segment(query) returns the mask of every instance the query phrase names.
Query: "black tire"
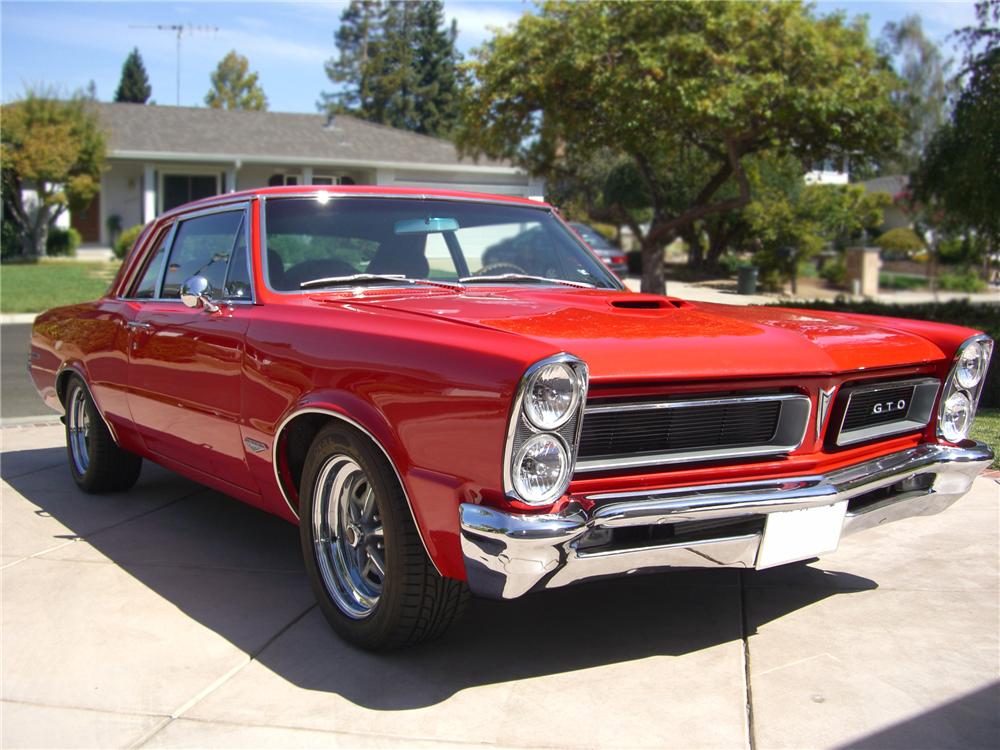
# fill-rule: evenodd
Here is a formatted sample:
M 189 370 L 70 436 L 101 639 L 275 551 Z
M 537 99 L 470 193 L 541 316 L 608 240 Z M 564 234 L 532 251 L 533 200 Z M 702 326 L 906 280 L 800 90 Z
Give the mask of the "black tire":
M 142 457 L 118 447 L 81 378 L 73 375 L 66 386 L 64 404 L 66 415 L 64 420 L 69 467 L 73 479 L 80 488 L 89 493 L 99 493 L 121 491 L 131 488 L 139 478 L 142 465 Z
M 384 455 L 366 436 L 346 425 L 331 423 L 319 431 L 311 446 L 304 465 L 300 496 L 300 533 L 305 567 L 321 610 L 335 631 L 344 639 L 366 650 L 386 650 L 408 646 L 439 637 L 462 612 L 470 594 L 464 582 L 439 576 L 425 552 L 396 475 Z M 384 573 L 381 580 L 374 565 L 366 576 L 346 582 L 349 570 L 357 573 L 366 554 L 377 556 Z M 359 603 L 351 597 L 359 592 L 368 598 L 377 589 L 377 598 Z M 348 496 L 356 508 L 343 512 L 340 498 Z M 344 527 L 343 521 L 355 510 L 358 514 Z M 363 515 L 371 502 L 368 521 Z M 354 556 L 351 562 L 336 564 Z M 327 540 L 318 545 L 317 537 Z

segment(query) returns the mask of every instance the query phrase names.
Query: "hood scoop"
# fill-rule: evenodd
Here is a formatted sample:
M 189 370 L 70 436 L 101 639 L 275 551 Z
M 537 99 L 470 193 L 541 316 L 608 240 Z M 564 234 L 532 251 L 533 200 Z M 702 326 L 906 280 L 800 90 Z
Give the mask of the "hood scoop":
M 610 306 L 614 308 L 629 310 L 668 310 L 675 309 L 687 306 L 687 304 L 681 300 L 653 296 L 643 297 L 636 295 L 625 298 L 620 298 L 609 301 Z

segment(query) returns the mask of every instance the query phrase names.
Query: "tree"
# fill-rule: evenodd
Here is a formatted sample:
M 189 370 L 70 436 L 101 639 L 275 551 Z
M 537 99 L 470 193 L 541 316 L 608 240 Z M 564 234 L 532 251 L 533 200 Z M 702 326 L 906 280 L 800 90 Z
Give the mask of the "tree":
M 84 209 L 97 193 L 105 154 L 105 138 L 96 116 L 82 99 L 60 100 L 48 94 L 29 91 L 22 100 L 1 106 L 0 112 L 3 122 L 0 168 L 5 216 L 14 223 L 21 236 L 23 254 L 28 257 L 40 257 L 46 255 L 46 241 L 50 229 L 63 211 Z M 35 206 L 24 204 L 23 190 L 35 191 Z
M 266 96 L 258 83 L 258 72 L 249 72 L 248 59 L 231 49 L 220 62 L 211 76 L 212 87 L 205 97 L 205 103 L 212 108 L 249 110 L 262 111 L 267 109 L 268 104 Z
M 325 71 L 337 89 L 322 93 L 319 106 L 330 114 L 351 113 L 370 121 L 432 135 L 448 134 L 457 119 L 458 55 L 454 44 L 457 31 L 454 23 L 449 31 L 444 26 L 443 6 L 439 0 L 426 0 L 416 3 L 399 0 L 352 0 L 341 16 L 341 23 L 335 36 L 338 55 L 325 63 Z
M 956 222 L 976 233 L 995 251 L 1000 244 L 1000 183 L 996 176 L 1000 173 L 1000 33 L 997 28 L 1000 21 L 1000 3 L 994 0 L 976 4 L 980 26 L 962 30 L 968 47 L 965 63 L 966 82 L 959 96 L 951 118 L 935 135 L 912 179 L 914 198 L 925 206 L 924 212 L 933 217 L 943 213 L 946 221 Z
M 137 48 L 133 48 L 123 64 L 120 82 L 115 94 L 115 101 L 120 102 L 145 104 L 151 95 L 151 88 L 141 56 Z
M 457 67 L 460 61 L 460 56 L 456 49 L 457 24 L 454 20 L 449 28 L 445 26 L 442 0 L 425 0 L 417 7 L 415 38 L 415 64 L 417 76 L 416 119 L 415 128 L 416 132 L 434 136 L 446 135 L 452 131 L 458 119 L 459 80 Z
M 884 26 L 878 50 L 895 61 L 902 86 L 893 96 L 904 118 L 905 129 L 897 157 L 886 164 L 881 172 L 907 174 L 915 168 L 935 132 L 947 121 L 956 86 L 950 76 L 951 60 L 945 60 L 937 46 L 924 34 L 920 17 L 912 14 L 899 22 L 889 22 Z
M 470 67 L 476 79 L 465 96 L 459 142 L 464 152 L 511 159 L 546 179 L 606 148 L 631 163 L 650 198 L 651 225 L 644 232 L 634 212 L 621 205 L 614 210 L 641 240 L 644 262 L 643 291 L 660 293 L 664 290 L 662 246 L 701 219 L 747 206 L 752 196 L 743 160 L 765 149 L 806 162 L 844 154 L 887 152 L 897 141 L 900 121 L 889 100 L 895 78 L 869 44 L 863 22 L 847 25 L 840 14 L 817 19 L 799 3 L 637 3 L 621 2 L 579 3 L 556 1 L 544 3 L 537 15 L 524 15 L 513 30 L 497 33 Z M 682 201 L 675 190 L 679 163 L 693 166 Z M 736 190 L 732 198 L 719 197 L 727 182 Z

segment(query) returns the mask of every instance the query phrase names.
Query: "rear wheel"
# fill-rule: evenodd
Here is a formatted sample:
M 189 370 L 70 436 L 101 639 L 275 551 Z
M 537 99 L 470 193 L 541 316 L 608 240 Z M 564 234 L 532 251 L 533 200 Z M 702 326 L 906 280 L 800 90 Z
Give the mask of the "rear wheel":
M 96 493 L 127 490 L 133 486 L 139 477 L 142 461 L 141 457 L 122 449 L 116 444 L 82 380 L 77 376 L 72 376 L 67 386 L 64 404 L 67 451 L 71 473 L 75 482 L 86 492 Z
M 300 531 L 306 568 L 319 605 L 332 627 L 345 639 L 366 649 L 379 650 L 411 645 L 440 636 L 463 609 L 469 593 L 463 582 L 441 577 L 433 567 L 424 550 L 396 476 L 384 456 L 362 434 L 346 426 L 331 424 L 318 433 L 309 451 L 303 471 L 300 512 Z

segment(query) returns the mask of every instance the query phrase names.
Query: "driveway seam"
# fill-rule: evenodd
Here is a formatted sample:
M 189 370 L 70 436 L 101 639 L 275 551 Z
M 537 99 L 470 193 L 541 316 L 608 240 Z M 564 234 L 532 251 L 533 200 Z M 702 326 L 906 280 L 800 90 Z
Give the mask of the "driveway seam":
M 749 638 L 750 634 L 749 621 L 747 607 L 747 589 L 745 585 L 745 576 L 741 571 L 740 576 L 740 613 L 743 656 L 745 696 L 746 704 L 747 742 L 749 750 L 755 750 L 756 746 L 752 688 Z
M 30 555 L 0 566 L 0 570 L 4 570 L 27 560 L 39 558 L 49 553 L 81 541 L 86 541 L 104 532 L 163 509 L 175 504 L 202 491 L 198 489 L 167 502 L 161 505 L 94 531 L 84 536 L 80 535 L 61 544 L 56 545 Z
M 246 659 L 232 668 L 189 699 L 144 735 L 129 745 L 130 749 L 143 747 L 161 731 L 196 705 L 220 688 L 249 665 L 255 661 L 257 657 L 286 632 L 308 615 L 318 604 L 313 603 L 279 630 L 251 653 L 246 655 Z

